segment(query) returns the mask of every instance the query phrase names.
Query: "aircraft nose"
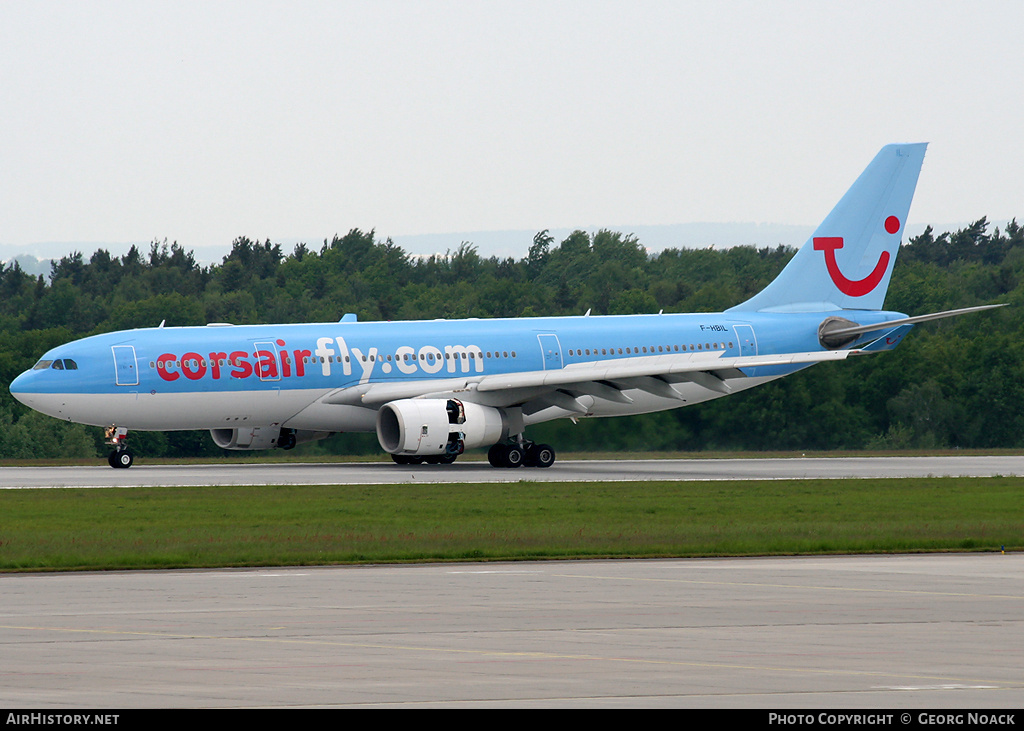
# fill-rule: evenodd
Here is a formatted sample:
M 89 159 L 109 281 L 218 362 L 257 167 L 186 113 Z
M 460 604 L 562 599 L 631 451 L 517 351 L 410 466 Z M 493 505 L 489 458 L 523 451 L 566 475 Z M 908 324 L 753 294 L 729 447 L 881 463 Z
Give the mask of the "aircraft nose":
M 58 418 L 65 418 L 66 398 L 62 395 L 53 393 L 45 387 L 45 371 L 34 372 L 26 371 L 14 379 L 10 385 L 9 389 L 14 398 L 26 406 L 41 413 Z
M 26 371 L 15 378 L 11 383 L 9 387 L 10 393 L 20 402 L 31 407 L 30 399 L 31 390 L 30 383 L 30 372 Z

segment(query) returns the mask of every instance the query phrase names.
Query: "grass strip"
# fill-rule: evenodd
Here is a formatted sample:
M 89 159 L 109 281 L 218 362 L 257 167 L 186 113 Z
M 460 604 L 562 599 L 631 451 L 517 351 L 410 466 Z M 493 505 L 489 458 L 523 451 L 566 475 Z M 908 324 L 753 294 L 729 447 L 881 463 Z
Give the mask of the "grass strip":
M 595 483 L 516 483 L 455 485 L 287 486 L 6 490 L 0 494 L 0 570 L 138 569 L 431 561 L 617 557 L 661 557 L 862 553 L 1019 549 L 1024 546 L 1024 477 L 835 480 Z

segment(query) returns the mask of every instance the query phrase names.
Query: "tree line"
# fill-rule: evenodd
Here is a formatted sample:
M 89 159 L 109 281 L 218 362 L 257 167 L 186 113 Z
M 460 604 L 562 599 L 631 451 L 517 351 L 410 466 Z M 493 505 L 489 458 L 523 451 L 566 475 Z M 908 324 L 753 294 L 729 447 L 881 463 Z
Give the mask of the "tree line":
M 79 251 L 52 262 L 50 277 L 29 275 L 15 261 L 0 269 L 0 378 L 6 385 L 54 345 L 93 334 L 136 327 L 198 325 L 209 323 L 336 322 L 343 313 L 356 313 L 360 320 L 514 317 L 558 315 L 720 311 L 755 295 L 783 268 L 795 251 L 783 246 L 667 250 L 650 255 L 635 236 L 612 231 L 575 231 L 559 242 L 545 230 L 524 243 L 524 258 L 482 257 L 469 241 L 442 255 L 415 257 L 373 231 L 352 230 L 313 247 L 301 242 L 287 255 L 279 244 L 239 237 L 221 263 L 203 267 L 179 244 L 154 241 L 147 252 L 134 247 L 121 257 L 100 248 L 87 259 Z M 1024 445 L 1024 310 L 1010 307 L 918 326 L 895 352 L 824 365 L 732 397 L 668 412 L 625 418 L 554 422 L 530 428 L 531 437 L 557 444 L 560 450 L 820 450 L 874 448 L 998 448 Z M 1014 219 L 1002 231 L 983 218 L 960 230 L 937 234 L 930 228 L 900 248 L 885 306 L 911 315 L 995 302 L 1018 304 L 1024 295 L 1024 230 Z M 105 453 L 99 429 L 66 424 L 24 409 L 4 387 L 0 396 L 0 458 L 96 456 Z M 221 454 L 205 431 L 132 435 L 138 454 L 173 456 Z M 314 454 L 380 451 L 373 435 L 341 435 L 303 448 Z

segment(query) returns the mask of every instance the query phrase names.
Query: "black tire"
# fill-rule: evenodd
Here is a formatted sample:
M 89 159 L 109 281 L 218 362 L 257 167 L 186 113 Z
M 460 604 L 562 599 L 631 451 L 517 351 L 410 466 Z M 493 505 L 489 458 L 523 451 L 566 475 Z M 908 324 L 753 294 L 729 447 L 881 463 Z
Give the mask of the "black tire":
M 532 466 L 540 468 L 546 468 L 551 466 L 555 461 L 555 450 L 549 445 L 543 444 L 533 446 L 531 457 Z
M 391 456 L 393 461 L 397 464 L 402 465 L 416 465 L 422 463 L 423 459 L 422 457 L 406 455 L 392 454 Z
M 525 462 L 525 454 L 522 448 L 517 445 L 511 445 L 507 447 L 504 456 L 504 466 L 512 469 L 520 467 Z
M 127 450 L 118 450 L 109 454 L 108 461 L 112 467 L 126 469 L 132 467 L 134 460 L 133 455 Z
M 489 449 L 487 457 L 489 463 L 492 467 L 499 468 L 504 466 L 504 454 L 506 446 L 502 444 L 495 444 Z

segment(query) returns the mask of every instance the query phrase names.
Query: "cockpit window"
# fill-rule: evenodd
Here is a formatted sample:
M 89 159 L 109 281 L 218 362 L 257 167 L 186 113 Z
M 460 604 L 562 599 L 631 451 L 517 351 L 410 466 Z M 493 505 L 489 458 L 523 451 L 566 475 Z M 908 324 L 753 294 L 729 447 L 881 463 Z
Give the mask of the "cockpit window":
M 71 359 L 57 359 L 55 360 L 41 360 L 33 366 L 33 370 L 42 370 L 46 369 L 63 370 L 78 370 L 78 366 L 75 360 Z

